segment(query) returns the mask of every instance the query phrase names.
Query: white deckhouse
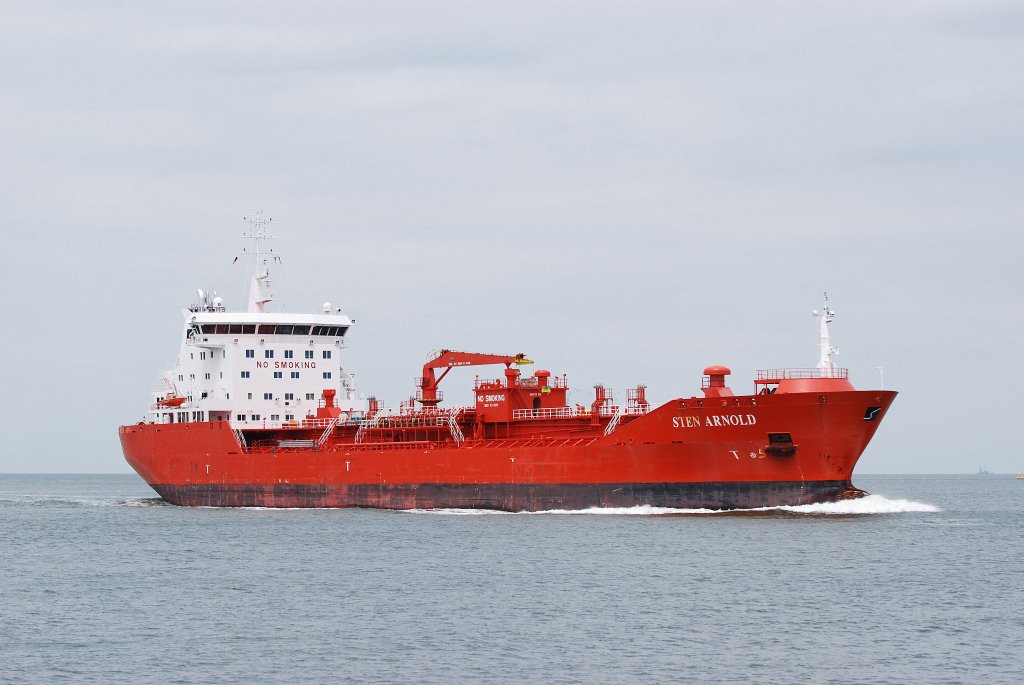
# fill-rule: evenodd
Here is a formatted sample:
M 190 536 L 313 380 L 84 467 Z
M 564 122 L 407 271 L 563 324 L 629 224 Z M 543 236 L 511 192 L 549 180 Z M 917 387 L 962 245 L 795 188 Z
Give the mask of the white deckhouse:
M 275 256 L 263 250 L 268 220 L 260 214 L 248 219 L 249 229 L 242 237 L 252 241 L 250 256 L 255 262 L 247 311 L 227 311 L 220 297 L 199 289 L 197 303 L 183 311 L 184 323 L 180 354 L 173 368 L 164 373 L 162 387 L 154 393 L 154 403 L 146 419 L 153 423 L 228 421 L 234 429 L 273 428 L 298 423 L 317 414 L 317 408 L 331 401 L 349 418 L 364 415 L 368 401 L 356 395 L 353 375 L 345 372 L 340 362 L 345 336 L 353 321 L 339 309 L 332 311 L 330 303 L 323 303 L 321 314 L 274 313 L 265 311 L 265 305 L 272 301 L 268 261 Z

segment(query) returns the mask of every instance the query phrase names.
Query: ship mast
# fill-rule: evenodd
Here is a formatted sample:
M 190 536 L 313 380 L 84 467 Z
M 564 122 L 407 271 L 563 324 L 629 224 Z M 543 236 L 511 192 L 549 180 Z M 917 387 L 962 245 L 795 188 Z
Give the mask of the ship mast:
M 827 292 L 824 292 L 824 307 L 822 311 L 812 310 L 812 314 L 820 319 L 819 354 L 819 360 L 817 364 L 818 369 L 831 371 L 836 369 L 836 365 L 832 360 L 832 354 L 838 354 L 838 348 L 832 347 L 829 326 L 835 316 L 835 312 L 829 308 Z
M 257 211 L 254 216 L 243 217 L 249 226 L 249 230 L 240 237 L 252 241 L 252 248 L 250 254 L 254 261 L 254 270 L 251 282 L 247 311 L 251 313 L 260 313 L 265 311 L 265 305 L 273 300 L 273 294 L 270 287 L 268 259 L 279 261 L 272 251 L 263 251 L 262 241 L 273 239 L 267 232 L 267 227 L 272 219 L 263 216 L 262 211 Z

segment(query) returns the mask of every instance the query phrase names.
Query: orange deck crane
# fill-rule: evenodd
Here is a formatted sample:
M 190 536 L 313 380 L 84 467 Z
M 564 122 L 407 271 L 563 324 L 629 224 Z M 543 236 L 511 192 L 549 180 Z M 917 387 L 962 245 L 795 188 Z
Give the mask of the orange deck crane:
M 418 392 L 415 399 L 425 407 L 433 407 L 442 401 L 443 397 L 438 390 L 438 385 L 448 372 L 455 367 L 500 364 L 504 364 L 507 370 L 513 364 L 519 365 L 532 364 L 532 360 L 527 359 L 523 353 L 512 356 L 465 352 L 443 349 L 430 358 L 423 366 L 421 378 L 417 379 Z M 439 376 L 435 378 L 435 369 L 445 369 Z

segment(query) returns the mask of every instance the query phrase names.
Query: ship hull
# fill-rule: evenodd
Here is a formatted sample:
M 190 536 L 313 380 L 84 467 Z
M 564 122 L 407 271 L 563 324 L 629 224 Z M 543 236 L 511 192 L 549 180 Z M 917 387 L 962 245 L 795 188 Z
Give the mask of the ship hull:
M 153 484 L 153 488 L 169 503 L 186 506 L 304 508 L 462 509 L 484 509 L 514 512 L 526 512 L 645 506 L 679 509 L 747 509 L 826 502 L 864 495 L 846 480 L 805 482 L 596 483 L 586 484 L 483 484 L 441 483 L 386 485 L 288 484 Z
M 244 446 L 228 422 L 124 425 L 119 433 L 127 462 L 169 503 L 193 506 L 222 506 L 420 509 L 453 508 L 531 511 L 643 506 L 694 509 L 741 509 L 827 502 L 863 495 L 851 482 L 852 471 L 897 393 L 890 391 L 846 391 L 703 400 L 698 398 L 674 400 L 612 430 L 568 427 L 538 420 L 515 424 L 519 432 L 501 439 L 467 439 L 461 442 L 360 442 L 342 429 L 309 448 L 297 448 L 281 438 L 276 446 Z M 792 443 L 780 446 L 771 442 L 781 431 Z

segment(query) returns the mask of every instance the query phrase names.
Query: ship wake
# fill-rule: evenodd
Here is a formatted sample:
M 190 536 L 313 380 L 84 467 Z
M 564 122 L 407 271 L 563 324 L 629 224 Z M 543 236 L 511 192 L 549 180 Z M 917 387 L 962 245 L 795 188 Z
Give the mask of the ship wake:
M 531 512 L 512 512 L 477 509 L 413 509 L 406 512 L 419 514 L 469 516 L 478 515 L 601 515 L 624 516 L 731 516 L 802 515 L 820 516 L 825 515 L 838 515 L 842 516 L 911 513 L 931 513 L 941 511 L 938 507 L 926 503 L 903 499 L 890 499 L 880 495 L 868 495 L 861 498 L 830 502 L 791 506 L 783 506 L 743 509 L 720 510 L 712 509 L 685 509 L 641 505 L 630 507 L 607 508 L 595 507 L 579 510 L 556 509 Z

